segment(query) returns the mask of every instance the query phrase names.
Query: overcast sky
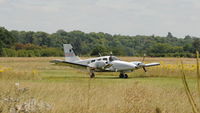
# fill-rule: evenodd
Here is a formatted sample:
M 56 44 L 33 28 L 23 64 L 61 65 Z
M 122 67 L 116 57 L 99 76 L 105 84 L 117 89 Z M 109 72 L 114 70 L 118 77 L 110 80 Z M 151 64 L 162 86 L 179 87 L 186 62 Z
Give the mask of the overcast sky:
M 131 35 L 155 35 L 166 36 L 168 32 L 172 32 L 173 35 L 177 37 L 183 37 L 186 35 L 188 35 L 200 37 L 200 0 L 0 0 L 0 25 L 10 30 L 40 31 L 44 31 L 50 33 L 56 32 L 59 29 L 63 29 L 67 31 L 80 30 L 86 32 L 104 32 L 112 34 Z

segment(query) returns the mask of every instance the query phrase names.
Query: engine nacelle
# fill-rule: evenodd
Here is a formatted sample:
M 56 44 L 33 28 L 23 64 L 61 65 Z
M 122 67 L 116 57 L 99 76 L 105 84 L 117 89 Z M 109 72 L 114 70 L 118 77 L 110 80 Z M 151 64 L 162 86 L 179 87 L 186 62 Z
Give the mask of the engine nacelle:
M 99 69 L 101 69 L 105 67 L 106 65 L 106 63 L 102 61 L 98 61 L 96 62 L 95 63 L 95 67 Z
M 102 69 L 106 66 L 106 63 L 102 61 L 98 61 L 94 62 L 89 64 L 89 65 L 91 68 Z

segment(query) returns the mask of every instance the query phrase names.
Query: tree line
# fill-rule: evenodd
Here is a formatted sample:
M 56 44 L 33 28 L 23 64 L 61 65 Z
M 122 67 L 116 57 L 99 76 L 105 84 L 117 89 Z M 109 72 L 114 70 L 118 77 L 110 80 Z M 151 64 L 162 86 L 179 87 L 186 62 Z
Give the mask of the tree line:
M 59 30 L 56 32 L 51 34 L 43 32 L 23 31 L 12 30 L 10 31 L 3 27 L 0 27 L 0 56 L 7 57 L 30 57 L 53 56 L 63 56 L 63 44 L 68 43 L 72 44 L 73 48 L 77 55 L 82 56 L 96 56 L 100 54 L 103 55 L 109 55 L 112 50 L 113 55 L 120 56 L 142 56 L 145 52 L 148 56 L 157 57 L 193 57 L 196 50 L 200 50 L 200 38 L 194 37 L 188 35 L 183 38 L 178 38 L 173 36 L 169 31 L 165 37 L 150 35 L 152 36 L 145 36 L 141 35 L 133 36 L 113 35 L 106 33 L 101 32 L 97 33 L 93 32 L 89 33 L 85 33 L 81 31 L 75 31 L 67 32 L 63 30 Z

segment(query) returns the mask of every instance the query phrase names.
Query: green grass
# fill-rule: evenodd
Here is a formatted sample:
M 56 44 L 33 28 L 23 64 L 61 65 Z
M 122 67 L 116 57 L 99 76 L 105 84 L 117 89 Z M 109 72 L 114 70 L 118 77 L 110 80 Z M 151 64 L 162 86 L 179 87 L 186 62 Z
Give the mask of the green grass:
M 122 79 L 118 77 L 118 73 L 98 73 L 94 79 L 95 79 L 95 83 L 103 83 L 105 85 L 109 84 L 114 85 L 119 83 L 130 84 L 133 82 L 139 81 L 141 83 L 147 85 L 151 85 L 157 87 L 166 87 L 170 88 L 173 87 L 177 87 L 181 88 L 183 87 L 182 80 L 178 77 L 157 77 L 139 76 L 131 76 L 127 79 Z M 81 83 L 79 82 L 85 83 L 83 82 L 87 83 L 88 81 L 89 78 L 90 80 L 88 73 L 84 72 L 80 73 L 74 73 L 78 71 L 76 70 L 47 70 L 49 71 L 45 71 L 41 72 L 41 76 L 43 76 L 42 79 L 43 77 L 42 81 L 57 82 L 64 82 Z M 187 79 L 188 82 L 193 88 L 196 84 L 196 79 L 191 77 Z M 104 75 L 105 74 L 107 75 Z

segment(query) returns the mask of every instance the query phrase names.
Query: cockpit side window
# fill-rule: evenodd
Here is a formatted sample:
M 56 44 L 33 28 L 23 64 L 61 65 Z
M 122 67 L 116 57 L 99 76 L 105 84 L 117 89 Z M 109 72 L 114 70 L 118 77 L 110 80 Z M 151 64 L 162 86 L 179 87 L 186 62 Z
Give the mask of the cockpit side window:
M 98 59 L 99 62 L 101 59 Z
M 95 62 L 95 60 L 91 60 L 91 64 L 93 62 Z
M 103 60 L 107 61 L 107 58 L 103 58 Z
M 114 60 L 120 60 L 120 59 L 114 56 L 111 58 Z

